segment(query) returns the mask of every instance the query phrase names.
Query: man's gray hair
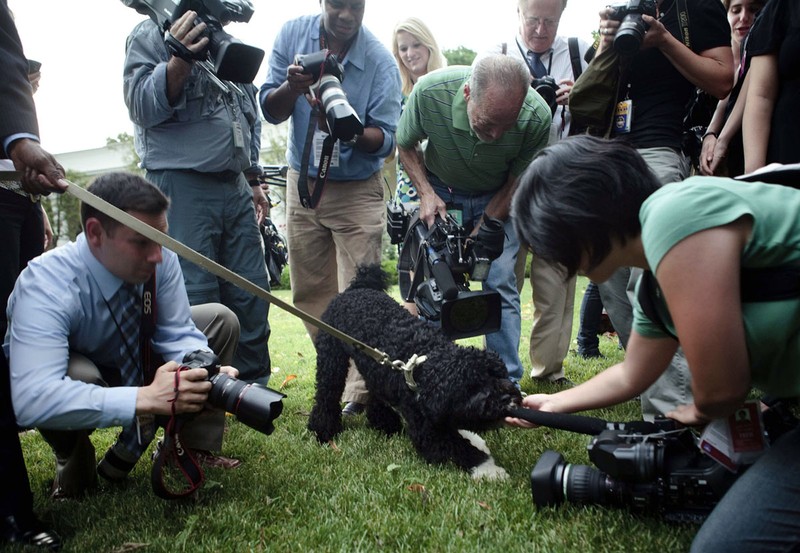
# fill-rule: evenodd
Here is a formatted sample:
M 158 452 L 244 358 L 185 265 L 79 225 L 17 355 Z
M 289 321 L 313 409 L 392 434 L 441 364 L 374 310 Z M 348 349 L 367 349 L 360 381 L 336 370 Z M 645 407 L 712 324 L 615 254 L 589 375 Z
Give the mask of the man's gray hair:
M 519 9 L 525 8 L 530 0 L 518 0 L 518 5 Z M 565 9 L 566 9 L 568 1 L 569 0 L 562 0 L 562 10 L 561 8 L 562 14 Z
M 522 61 L 510 56 L 498 54 L 482 58 L 474 66 L 469 80 L 470 96 L 474 101 L 479 102 L 483 93 L 491 88 L 499 88 L 512 94 L 516 91 L 523 96 L 527 93 L 531 80 L 531 76 L 528 68 Z

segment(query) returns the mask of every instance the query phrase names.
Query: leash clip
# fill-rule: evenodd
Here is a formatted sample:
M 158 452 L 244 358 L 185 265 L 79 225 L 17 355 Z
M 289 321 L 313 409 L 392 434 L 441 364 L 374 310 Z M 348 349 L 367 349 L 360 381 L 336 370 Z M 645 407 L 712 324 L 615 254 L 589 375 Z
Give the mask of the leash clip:
M 392 362 L 392 369 L 403 371 L 406 383 L 412 391 L 417 391 L 417 385 L 413 376 L 413 370 L 427 360 L 427 356 L 424 355 L 420 356 L 413 354 L 411 358 L 405 363 L 400 360 L 396 360 Z

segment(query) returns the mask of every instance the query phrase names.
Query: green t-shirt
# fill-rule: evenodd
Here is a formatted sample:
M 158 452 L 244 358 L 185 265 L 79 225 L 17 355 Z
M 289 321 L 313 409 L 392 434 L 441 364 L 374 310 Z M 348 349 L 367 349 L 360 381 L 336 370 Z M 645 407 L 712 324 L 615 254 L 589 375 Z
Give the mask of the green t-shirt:
M 486 192 L 496 190 L 504 185 L 510 174 L 516 176 L 521 174 L 538 151 L 547 145 L 551 118 L 549 108 L 533 89 L 529 89 L 521 109 L 516 126 L 503 134 L 501 138 L 491 143 L 482 143 L 470 128 L 464 94 L 464 88 L 471 73 L 471 66 L 451 66 L 430 73 L 420 78 L 407 100 L 396 133 L 397 142 L 400 147 L 411 148 L 424 139 L 428 139 L 424 154 L 425 166 L 433 173 L 454 190 L 468 192 Z
M 800 265 L 800 191 L 786 186 L 744 182 L 710 177 L 693 177 L 685 181 L 664 186 L 645 201 L 640 210 L 643 244 L 649 267 L 655 272 L 661 260 L 672 247 L 686 237 L 700 231 L 730 223 L 744 216 L 750 217 L 753 223 L 752 236 L 742 252 L 742 266 L 752 268 Z M 753 385 L 766 392 L 784 396 L 800 395 L 800 298 L 780 301 L 744 303 L 742 307 L 746 340 L 752 374 Z M 663 330 L 645 316 L 637 302 L 634 311 L 634 329 L 645 337 L 664 337 Z M 664 301 L 656 299 L 658 312 L 668 314 Z M 673 334 L 676 328 L 667 315 L 663 322 Z

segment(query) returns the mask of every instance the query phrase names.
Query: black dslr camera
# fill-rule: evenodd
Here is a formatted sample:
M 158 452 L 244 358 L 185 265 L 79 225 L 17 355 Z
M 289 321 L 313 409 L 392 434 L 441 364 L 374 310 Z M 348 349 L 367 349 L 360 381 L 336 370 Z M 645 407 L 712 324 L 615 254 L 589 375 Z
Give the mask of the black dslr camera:
M 325 49 L 320 51 L 303 55 L 299 54 L 295 56 L 294 64 L 302 67 L 304 74 L 312 75 L 316 82 L 310 87 L 313 94 L 321 104 L 326 117 L 329 131 L 332 138 L 347 142 L 353 140 L 364 132 L 364 127 L 357 114 L 347 100 L 346 94 L 342 88 L 341 83 L 344 78 L 344 69 L 335 56 Z
M 503 222 L 486 216 L 475 239 L 449 215 L 444 219 L 437 216 L 430 230 L 420 219 L 417 212 L 410 222 L 401 250 L 398 266 L 400 291 L 405 301 L 415 303 L 421 316 L 430 321 L 439 321 L 444 334 L 454 339 L 486 334 L 499 330 L 501 310 L 499 293 L 492 291 L 469 291 L 468 279 L 484 282 L 488 276 L 491 262 L 502 254 L 505 236 Z
M 598 468 L 567 463 L 561 454 L 551 450 L 545 451 L 532 469 L 531 486 L 534 504 L 538 507 L 556 506 L 564 502 L 588 505 L 594 504 L 628 508 L 634 512 L 659 515 L 671 522 L 702 522 L 746 467 L 734 474 L 702 452 L 693 431 L 668 419 L 658 419 L 652 423 L 643 421 L 623 422 L 610 422 L 586 416 L 548 413 L 516 408 L 510 414 L 536 424 L 594 435 L 587 447 L 589 458 Z M 777 401 L 763 414 L 765 427 L 770 443 L 798 424 L 788 405 Z
M 261 64 L 265 53 L 261 49 L 246 45 L 223 30 L 223 25 L 229 22 L 249 22 L 254 11 L 251 0 L 121 0 L 123 4 L 149 17 L 166 33 L 174 22 L 187 11 L 195 11 L 198 15 L 198 20 L 207 24 L 205 34 L 209 39 L 208 48 L 197 58 L 201 61 L 209 60 L 213 65 L 213 72 L 219 79 L 240 83 L 252 83 Z M 170 53 L 184 59 L 192 54 L 167 32 L 166 43 Z
M 613 10 L 607 17 L 622 22 L 614 38 L 614 47 L 620 55 L 631 55 L 637 53 L 640 48 L 648 26 L 642 19 L 642 15 L 657 16 L 657 0 L 630 0 L 626 2 L 607 6 Z
M 185 355 L 181 366 L 192 368 L 205 368 L 208 372 L 208 380 L 213 384 L 208 396 L 208 402 L 211 406 L 221 409 L 236 416 L 239 421 L 252 428 L 266 435 L 271 434 L 274 429 L 273 422 L 282 412 L 282 400 L 286 395 L 259 384 L 253 384 L 245 382 L 219 371 L 220 367 L 219 360 L 215 354 L 200 350 Z
M 551 114 L 554 114 L 557 108 L 556 97 L 559 86 L 552 76 L 548 75 L 540 78 L 533 78 L 531 82 L 531 86 L 543 99 L 551 109 Z

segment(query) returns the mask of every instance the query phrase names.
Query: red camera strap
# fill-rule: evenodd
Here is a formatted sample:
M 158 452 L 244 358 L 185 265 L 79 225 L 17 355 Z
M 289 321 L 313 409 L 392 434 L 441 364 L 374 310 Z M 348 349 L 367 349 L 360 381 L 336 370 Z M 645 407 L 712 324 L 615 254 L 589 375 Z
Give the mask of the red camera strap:
M 183 446 L 179 437 L 180 431 L 186 418 L 177 416 L 175 409 L 175 405 L 177 401 L 181 372 L 186 368 L 181 368 L 175 372 L 174 397 L 171 401 L 172 407 L 172 413 L 165 428 L 163 442 L 158 444 L 157 449 L 154 455 L 151 473 L 151 482 L 154 493 L 160 498 L 170 500 L 188 497 L 203 485 L 205 481 L 204 471 L 189 449 Z M 170 467 L 176 468 L 181 476 L 187 483 L 183 489 L 175 492 L 167 482 L 166 474 Z

